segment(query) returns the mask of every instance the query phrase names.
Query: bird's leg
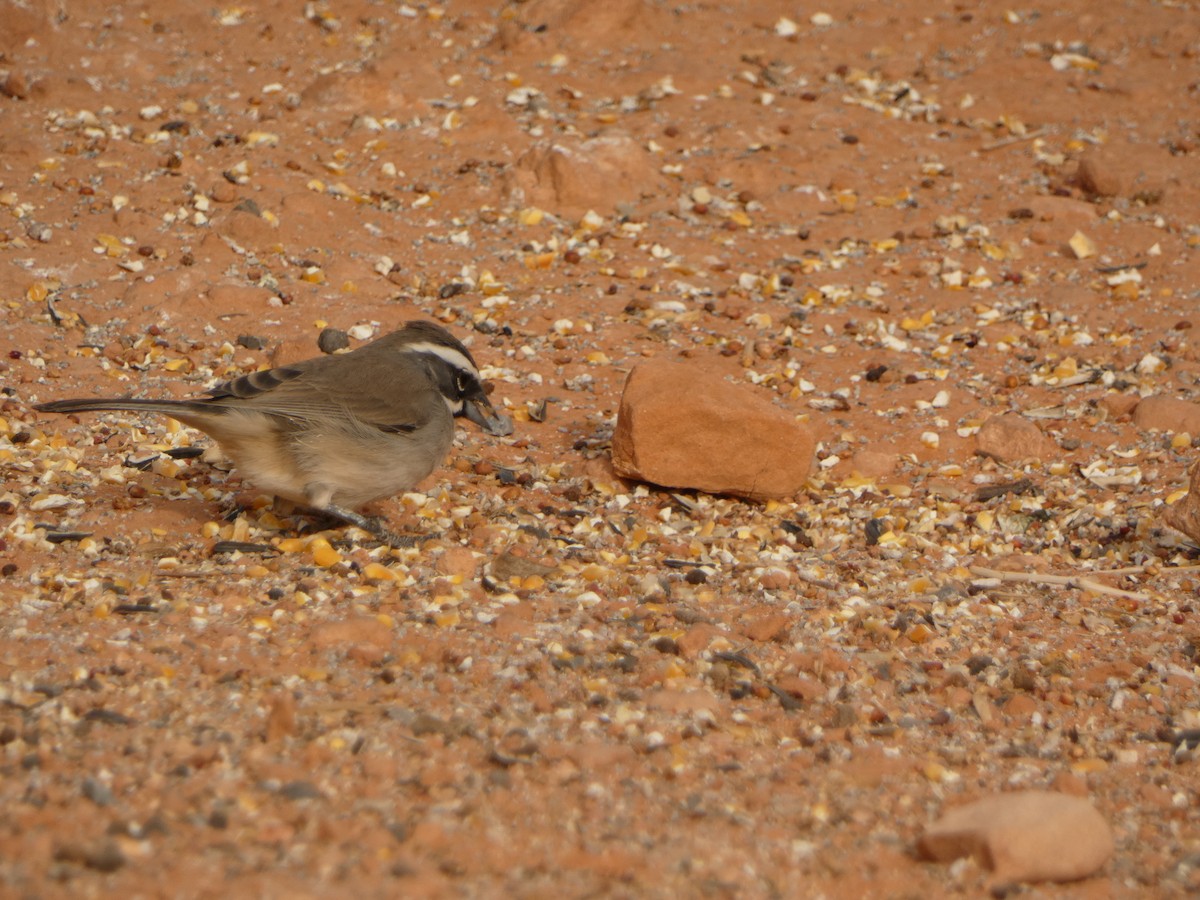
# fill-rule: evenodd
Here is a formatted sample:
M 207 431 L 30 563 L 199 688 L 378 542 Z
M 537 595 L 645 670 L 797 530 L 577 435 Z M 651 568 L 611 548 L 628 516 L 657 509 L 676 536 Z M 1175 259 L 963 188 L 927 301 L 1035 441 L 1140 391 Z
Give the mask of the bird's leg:
M 417 546 L 427 536 L 396 534 L 390 530 L 384 518 L 366 516 L 332 502 L 332 490 L 326 485 L 315 483 L 306 486 L 305 493 L 311 506 L 318 512 L 354 526 L 370 534 L 382 543 L 398 548 L 409 548 Z
M 382 517 L 370 517 L 336 505 L 329 504 L 318 509 L 318 511 L 356 527 L 370 534 L 383 543 L 396 548 L 407 548 L 416 547 L 426 536 L 411 534 L 396 534 L 388 528 L 386 520 Z

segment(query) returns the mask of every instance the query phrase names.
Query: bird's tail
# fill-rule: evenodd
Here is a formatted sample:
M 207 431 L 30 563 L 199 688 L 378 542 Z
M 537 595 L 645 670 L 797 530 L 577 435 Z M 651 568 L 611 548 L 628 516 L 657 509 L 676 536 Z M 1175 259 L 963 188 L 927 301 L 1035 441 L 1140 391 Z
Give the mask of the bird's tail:
M 125 411 L 157 413 L 178 418 L 196 414 L 213 413 L 212 404 L 201 401 L 128 398 L 75 398 L 47 402 L 34 405 L 34 409 L 42 412 L 61 413 L 69 413 L 103 411 Z

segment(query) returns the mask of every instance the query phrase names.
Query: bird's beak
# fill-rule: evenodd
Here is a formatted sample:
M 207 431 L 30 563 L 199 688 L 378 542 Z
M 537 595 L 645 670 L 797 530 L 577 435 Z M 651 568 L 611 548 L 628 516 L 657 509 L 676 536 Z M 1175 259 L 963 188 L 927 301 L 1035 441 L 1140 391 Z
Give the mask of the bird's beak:
M 469 420 L 475 423 L 488 433 L 497 436 L 506 436 L 513 433 L 514 427 L 511 418 L 498 413 L 484 395 L 479 397 L 467 399 L 464 404 L 463 413 Z

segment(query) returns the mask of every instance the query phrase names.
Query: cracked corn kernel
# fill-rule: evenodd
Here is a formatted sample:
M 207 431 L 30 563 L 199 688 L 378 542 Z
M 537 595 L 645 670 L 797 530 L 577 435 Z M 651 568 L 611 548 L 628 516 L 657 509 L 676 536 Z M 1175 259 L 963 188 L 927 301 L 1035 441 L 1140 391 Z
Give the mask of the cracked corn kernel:
M 370 562 L 362 570 L 362 576 L 367 579 L 373 581 L 393 581 L 398 579 L 398 574 L 392 569 L 377 562 Z
M 341 561 L 341 554 L 324 538 L 318 537 L 313 539 L 308 548 L 315 564 L 323 568 L 328 568 Z
M 934 632 L 925 623 L 919 623 L 906 631 L 905 635 L 912 643 L 920 645 L 924 643 L 934 636 Z

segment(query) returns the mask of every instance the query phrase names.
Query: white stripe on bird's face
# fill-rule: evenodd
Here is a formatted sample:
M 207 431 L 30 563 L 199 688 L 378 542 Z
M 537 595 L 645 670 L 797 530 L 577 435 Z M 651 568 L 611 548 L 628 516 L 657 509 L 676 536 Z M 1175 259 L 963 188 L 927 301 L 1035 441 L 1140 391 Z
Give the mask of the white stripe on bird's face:
M 478 371 L 469 358 L 462 352 L 448 345 L 421 341 L 408 344 L 404 347 L 406 352 L 427 353 L 436 356 L 454 368 L 469 373 L 478 380 Z

